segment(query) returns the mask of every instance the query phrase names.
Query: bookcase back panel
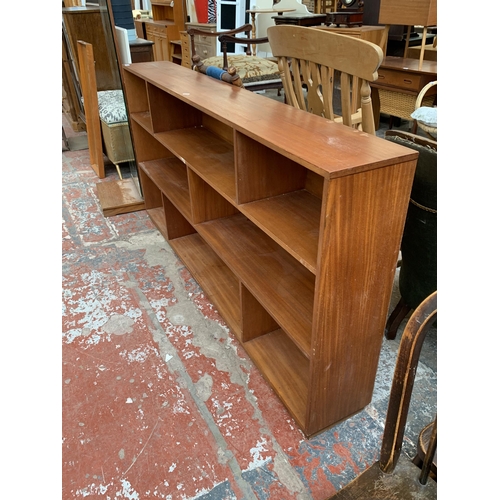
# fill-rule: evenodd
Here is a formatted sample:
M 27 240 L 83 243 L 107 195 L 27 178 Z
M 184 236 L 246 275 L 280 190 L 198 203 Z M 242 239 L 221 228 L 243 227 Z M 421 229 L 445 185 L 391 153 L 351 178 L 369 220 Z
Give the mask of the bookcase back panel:
M 189 127 L 200 126 L 202 121 L 202 112 L 175 97 L 163 91 L 154 85 L 148 84 L 149 105 L 151 116 L 153 132 L 156 133 Z
M 132 139 L 133 138 L 136 157 L 140 162 L 162 158 L 170 158 L 174 156 L 172 152 L 163 145 L 145 129 L 145 127 L 134 119 L 131 122 Z
M 304 188 L 307 175 L 307 169 L 264 145 L 240 133 L 235 133 L 235 160 L 237 183 L 237 202 L 241 204 L 286 193 Z

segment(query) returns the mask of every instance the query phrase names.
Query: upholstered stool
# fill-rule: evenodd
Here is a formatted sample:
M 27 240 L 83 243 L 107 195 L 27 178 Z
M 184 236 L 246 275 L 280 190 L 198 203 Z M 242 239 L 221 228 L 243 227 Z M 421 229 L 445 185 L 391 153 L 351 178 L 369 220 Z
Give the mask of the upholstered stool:
M 118 164 L 135 160 L 134 155 L 128 122 L 127 113 L 122 90 L 107 90 L 98 92 L 98 106 L 102 132 L 106 153 L 110 161 L 116 166 L 119 177 L 122 179 L 122 173 Z
M 437 289 L 437 142 L 409 133 L 398 131 L 387 131 L 385 135 L 386 139 L 416 150 L 419 154 L 405 225 L 401 246 L 401 253 L 402 257 L 399 277 L 400 301 L 392 312 L 386 324 L 386 338 L 394 339 L 400 324 L 410 310 L 414 309 L 428 296 Z
M 228 54 L 228 67 L 234 67 L 237 73 L 240 77 L 244 87 L 251 90 L 252 83 L 259 84 L 263 82 L 269 83 L 281 83 L 281 79 L 277 63 L 261 57 L 249 55 L 232 55 Z M 214 66 L 219 68 L 223 68 L 223 56 L 214 56 L 203 60 L 204 66 Z

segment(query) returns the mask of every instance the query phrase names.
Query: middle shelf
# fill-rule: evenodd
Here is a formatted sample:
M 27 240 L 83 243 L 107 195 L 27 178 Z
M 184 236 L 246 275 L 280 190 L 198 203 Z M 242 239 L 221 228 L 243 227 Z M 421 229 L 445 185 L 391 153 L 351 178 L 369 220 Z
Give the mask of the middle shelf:
M 188 173 L 194 174 L 207 184 L 206 193 L 210 188 L 247 217 L 312 273 L 316 274 L 323 180 L 320 176 L 295 164 L 294 168 L 299 171 L 299 181 L 283 190 L 280 174 L 282 166 L 277 161 L 261 160 L 257 169 L 251 160 L 242 161 L 239 154 L 235 160 L 233 144 L 204 126 L 199 126 L 159 132 L 152 135 L 145 134 L 145 141 L 155 141 L 156 149 L 159 144 L 178 158 L 177 164 L 172 158 L 143 162 L 143 167 L 166 194 L 172 192 L 171 182 L 178 183 L 181 176 L 184 180 L 182 188 L 176 185 L 174 190 L 181 189 L 183 194 L 169 196 L 180 211 L 189 219 L 196 213 L 177 205 L 174 199 L 183 196 L 185 205 L 198 197 L 190 195 L 191 184 Z M 251 157 L 251 151 L 257 149 L 251 139 L 236 133 L 237 149 L 245 149 L 245 158 Z M 132 116 L 146 131 L 151 130 L 142 112 Z M 259 193 L 263 177 L 273 187 L 264 193 Z M 169 169 L 177 180 L 169 181 L 165 176 L 163 165 Z M 272 151 L 256 152 L 260 158 L 272 157 Z M 253 199 L 248 194 L 248 184 L 255 185 Z M 240 187 L 240 178 L 244 178 L 245 189 Z

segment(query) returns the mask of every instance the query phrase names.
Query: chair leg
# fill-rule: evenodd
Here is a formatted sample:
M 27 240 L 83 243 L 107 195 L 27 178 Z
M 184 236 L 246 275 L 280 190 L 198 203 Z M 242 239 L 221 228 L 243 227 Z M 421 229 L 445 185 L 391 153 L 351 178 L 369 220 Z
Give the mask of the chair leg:
M 117 170 L 120 180 L 123 180 L 122 173 L 121 175 L 121 170 L 119 164 L 115 164 L 115 166 Z
M 398 328 L 400 324 L 406 316 L 411 309 L 411 307 L 401 298 L 400 300 L 390 315 L 387 321 L 385 331 L 385 337 L 389 340 L 395 339 Z

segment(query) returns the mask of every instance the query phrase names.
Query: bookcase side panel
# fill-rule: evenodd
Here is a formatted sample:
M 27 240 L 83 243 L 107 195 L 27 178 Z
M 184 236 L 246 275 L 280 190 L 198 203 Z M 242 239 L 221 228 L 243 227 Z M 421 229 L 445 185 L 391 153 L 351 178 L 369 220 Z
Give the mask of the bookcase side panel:
M 333 180 L 326 184 L 321 226 L 318 272 L 316 283 L 312 344 L 312 371 L 306 433 L 311 434 L 342 420 L 362 409 L 371 400 L 384 329 L 416 162 L 412 161 Z

